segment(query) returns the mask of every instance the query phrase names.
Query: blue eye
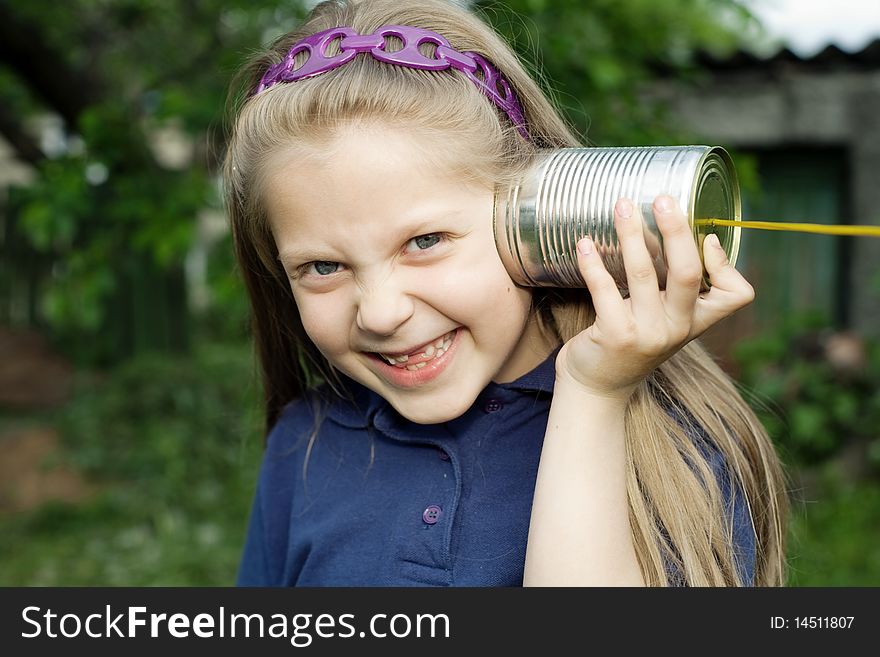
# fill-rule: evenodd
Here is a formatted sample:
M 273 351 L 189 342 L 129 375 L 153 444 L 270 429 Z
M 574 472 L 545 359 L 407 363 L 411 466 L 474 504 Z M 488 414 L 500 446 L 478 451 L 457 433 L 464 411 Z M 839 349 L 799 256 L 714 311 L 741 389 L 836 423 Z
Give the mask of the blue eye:
M 442 238 L 441 234 L 437 233 L 433 233 L 416 237 L 410 240 L 407 244 L 414 243 L 417 249 L 422 250 L 426 250 L 434 246 L 440 242 Z
M 325 276 L 334 273 L 338 270 L 339 264 L 335 262 L 327 261 L 320 261 L 312 263 L 316 272 L 320 275 Z
M 311 265 L 319 276 L 326 276 L 335 273 L 339 270 L 339 263 L 330 261 L 318 261 L 311 263 Z

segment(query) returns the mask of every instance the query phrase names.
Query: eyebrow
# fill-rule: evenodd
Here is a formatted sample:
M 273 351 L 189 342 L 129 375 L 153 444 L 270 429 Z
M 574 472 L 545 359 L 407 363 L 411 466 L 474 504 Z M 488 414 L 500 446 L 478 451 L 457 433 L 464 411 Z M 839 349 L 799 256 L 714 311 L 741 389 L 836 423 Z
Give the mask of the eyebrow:
M 417 221 L 407 226 L 402 227 L 393 237 L 394 242 L 401 242 L 412 237 L 430 233 L 429 228 L 441 221 L 452 219 L 459 219 L 463 213 L 459 210 L 452 210 L 447 212 L 441 213 L 434 217 Z M 315 261 L 329 261 L 326 252 L 321 252 L 310 247 L 300 248 L 292 247 L 279 252 L 277 259 L 283 264 L 297 262 L 307 263 Z

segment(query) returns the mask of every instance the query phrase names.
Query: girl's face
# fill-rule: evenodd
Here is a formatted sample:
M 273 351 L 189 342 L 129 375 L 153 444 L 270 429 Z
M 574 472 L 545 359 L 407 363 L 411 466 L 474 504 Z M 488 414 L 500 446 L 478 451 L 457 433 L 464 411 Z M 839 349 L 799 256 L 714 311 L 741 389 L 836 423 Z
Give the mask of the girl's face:
M 445 422 L 463 414 L 489 382 L 511 382 L 544 361 L 556 343 L 542 336 L 530 310 L 531 292 L 514 285 L 497 254 L 492 231 L 493 191 L 472 185 L 431 165 L 428 154 L 441 143 L 420 141 L 409 133 L 388 128 L 341 130 L 319 157 L 303 156 L 301 148 L 277 153 L 267 167 L 265 194 L 271 228 L 307 334 L 332 366 L 381 395 L 404 417 L 421 424 Z

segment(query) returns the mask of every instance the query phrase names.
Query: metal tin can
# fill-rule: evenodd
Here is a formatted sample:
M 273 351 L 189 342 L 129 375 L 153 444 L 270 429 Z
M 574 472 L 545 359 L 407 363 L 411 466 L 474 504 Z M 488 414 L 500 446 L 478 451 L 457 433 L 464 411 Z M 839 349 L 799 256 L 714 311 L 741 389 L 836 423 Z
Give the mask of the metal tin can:
M 540 152 L 518 183 L 495 194 L 494 235 L 499 254 L 512 279 L 520 285 L 534 287 L 586 287 L 577 266 L 576 243 L 584 236 L 591 236 L 606 266 L 622 291 L 627 289 L 626 273 L 614 226 L 613 209 L 618 199 L 624 197 L 633 201 L 641 212 L 645 225 L 645 238 L 655 266 L 661 288 L 665 288 L 667 266 L 662 239 L 653 215 L 653 201 L 660 194 L 673 196 L 688 216 L 701 259 L 703 239 L 710 233 L 716 234 L 731 263 L 735 265 L 740 245 L 740 227 L 716 226 L 695 223 L 699 219 L 741 219 L 740 191 L 732 160 L 725 149 L 715 146 L 623 147 L 553 149 Z M 710 285 L 704 266 L 701 290 L 706 291 Z

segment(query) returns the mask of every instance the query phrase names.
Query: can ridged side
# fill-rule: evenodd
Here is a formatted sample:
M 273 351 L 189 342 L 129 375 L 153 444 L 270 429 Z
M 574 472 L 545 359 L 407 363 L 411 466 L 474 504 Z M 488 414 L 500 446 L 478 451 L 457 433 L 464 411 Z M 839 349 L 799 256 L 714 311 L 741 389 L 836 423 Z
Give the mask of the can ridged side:
M 692 225 L 698 212 L 711 212 L 714 218 L 740 219 L 739 191 L 729 155 L 720 147 L 698 146 L 672 147 L 569 148 L 543 151 L 518 184 L 496 196 L 495 237 L 499 253 L 512 278 L 522 286 L 585 287 L 577 265 L 576 244 L 583 236 L 590 236 L 619 287 L 626 288 L 626 277 L 614 224 L 614 206 L 619 198 L 629 198 L 638 206 L 645 223 L 645 235 L 661 284 L 665 286 L 666 268 L 661 236 L 653 217 L 653 201 L 660 193 L 672 196 L 687 214 Z M 708 232 L 716 232 L 729 258 L 735 264 L 739 243 L 739 227 L 719 229 L 703 226 L 693 231 L 699 246 Z

